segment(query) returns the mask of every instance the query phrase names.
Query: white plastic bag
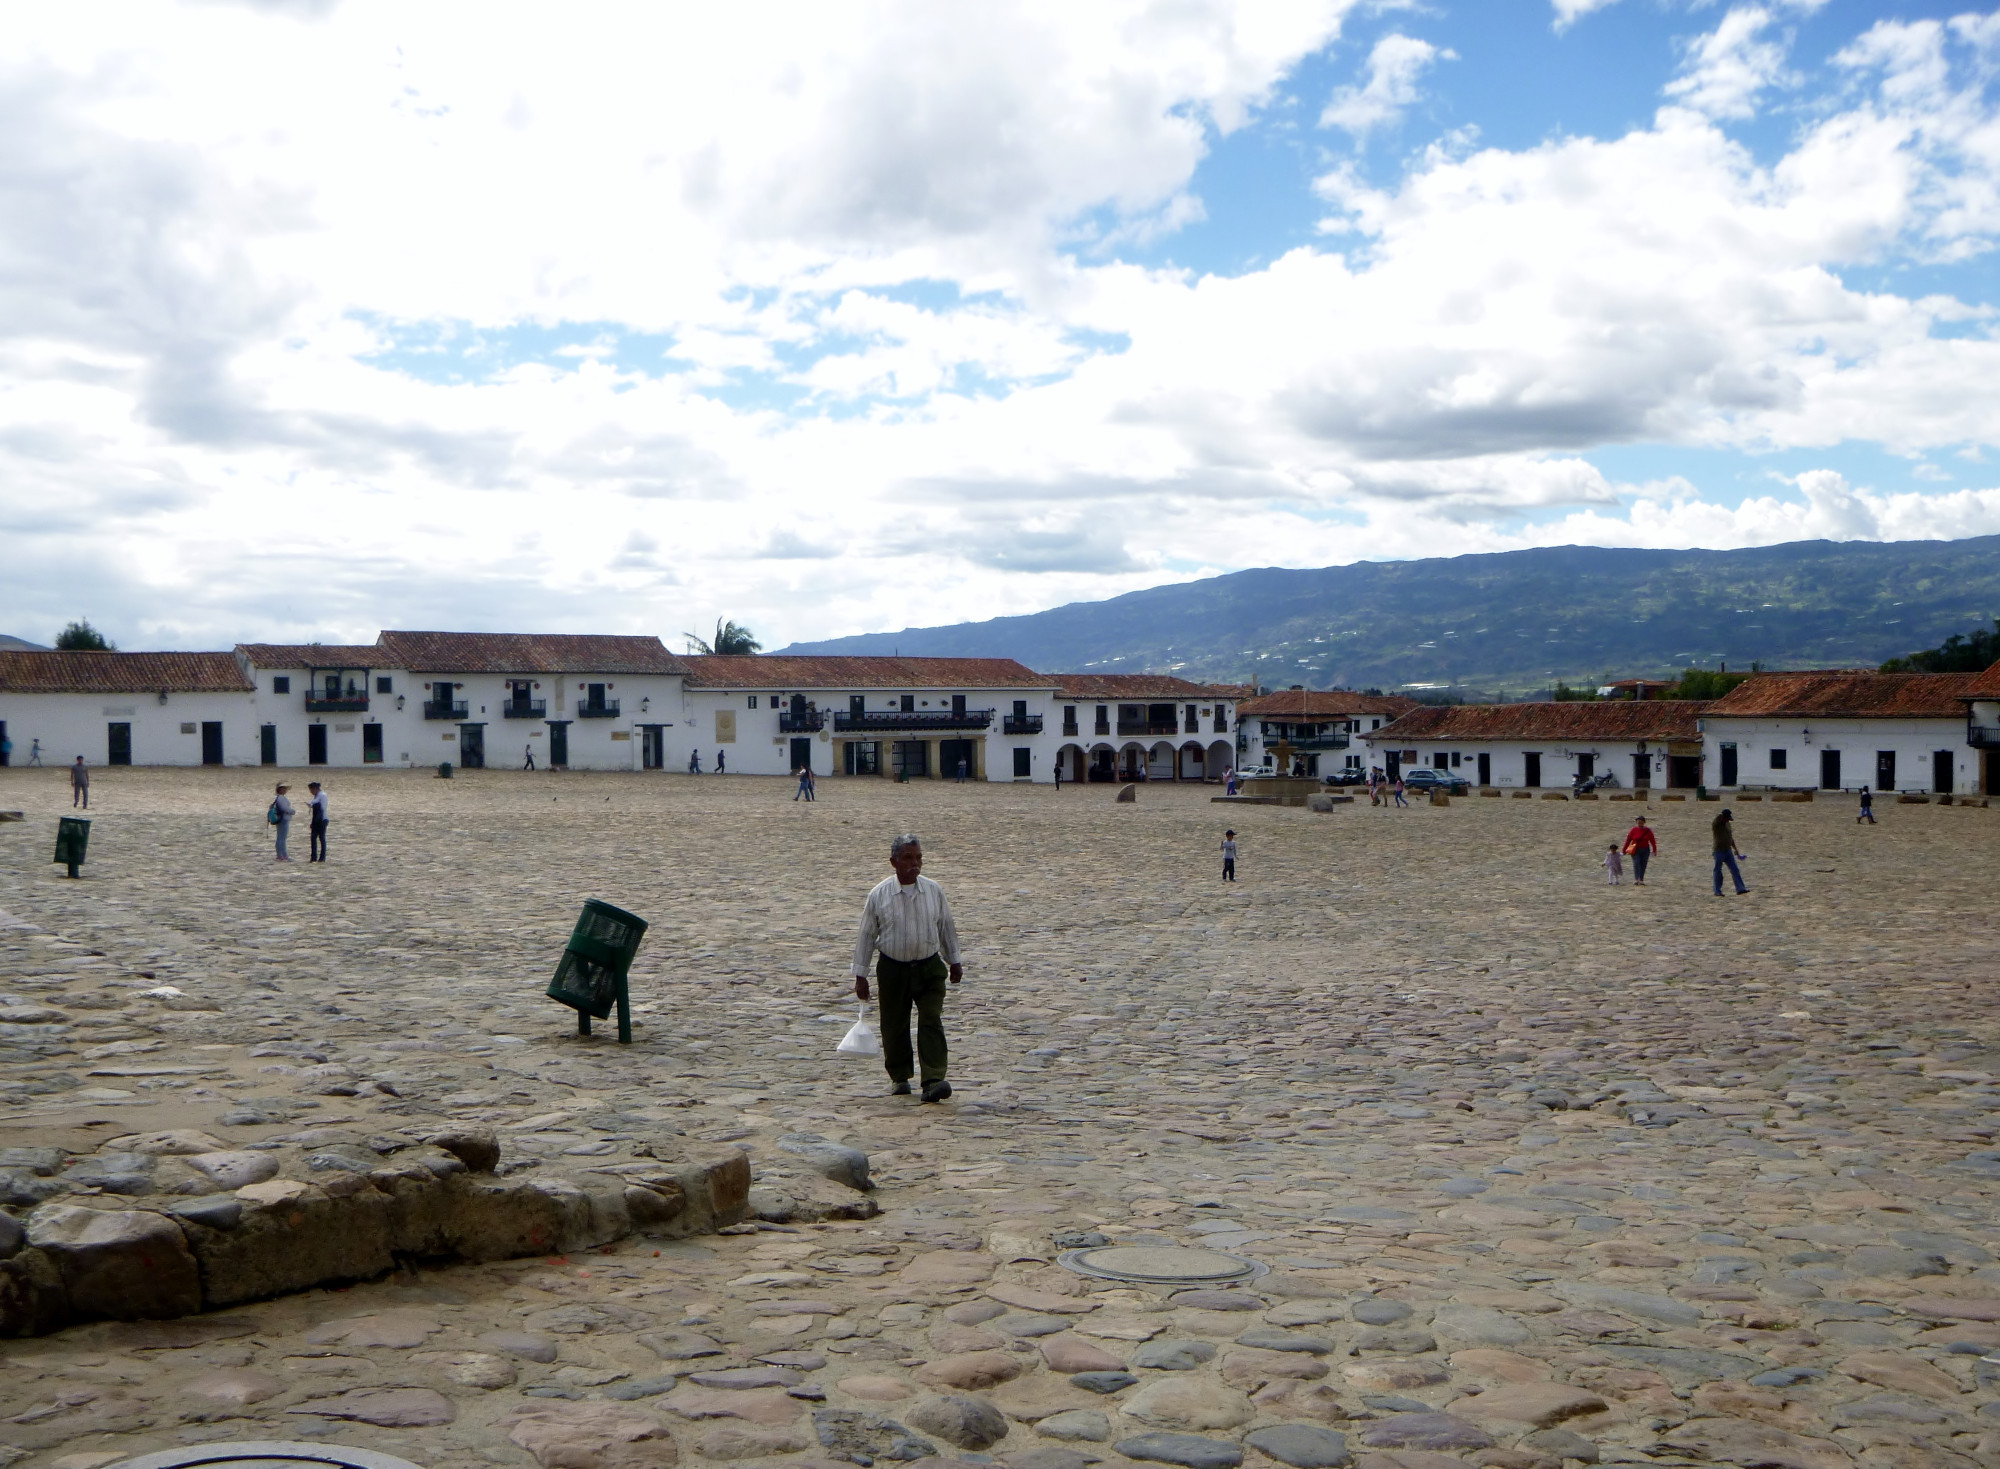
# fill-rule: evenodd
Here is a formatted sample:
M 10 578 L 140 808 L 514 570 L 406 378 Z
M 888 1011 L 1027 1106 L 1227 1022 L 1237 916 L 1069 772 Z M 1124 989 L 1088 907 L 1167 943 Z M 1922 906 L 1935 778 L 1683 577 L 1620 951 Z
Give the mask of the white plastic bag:
M 878 1057 L 882 1054 L 879 1041 L 873 1028 L 866 1019 L 865 1007 L 857 1005 L 857 1021 L 847 1032 L 837 1047 L 838 1053 L 868 1057 Z

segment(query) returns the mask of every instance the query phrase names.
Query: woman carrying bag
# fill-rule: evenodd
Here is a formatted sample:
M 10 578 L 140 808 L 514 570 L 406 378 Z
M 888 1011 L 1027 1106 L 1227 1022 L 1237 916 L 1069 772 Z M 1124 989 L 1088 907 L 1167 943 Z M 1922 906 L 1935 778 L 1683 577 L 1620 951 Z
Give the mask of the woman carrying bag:
M 295 809 L 287 796 L 288 786 L 280 782 L 276 787 L 276 795 L 267 812 L 267 821 L 275 830 L 276 862 L 289 862 L 287 847 L 289 828 Z
M 1626 835 L 1622 851 L 1632 859 L 1634 871 L 1634 886 L 1644 885 L 1648 862 L 1658 851 L 1656 832 L 1648 825 L 1646 816 L 1640 815 Z

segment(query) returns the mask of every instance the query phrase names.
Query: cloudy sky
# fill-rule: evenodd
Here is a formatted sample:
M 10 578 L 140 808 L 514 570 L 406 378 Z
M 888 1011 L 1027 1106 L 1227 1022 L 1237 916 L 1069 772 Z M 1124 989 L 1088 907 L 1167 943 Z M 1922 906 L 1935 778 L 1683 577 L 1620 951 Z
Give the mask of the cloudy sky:
M 0 40 L 0 630 L 41 640 L 86 614 L 126 647 L 216 646 L 251 638 L 371 639 L 379 626 L 660 632 L 745 620 L 767 643 L 1014 613 L 1255 565 L 1305 566 L 1551 544 L 1730 546 L 1794 539 L 1946 537 L 2000 532 L 2000 87 L 2000 14 L 1914 0 L 1190 0 L 714 5 L 107 2 L 11 7 Z

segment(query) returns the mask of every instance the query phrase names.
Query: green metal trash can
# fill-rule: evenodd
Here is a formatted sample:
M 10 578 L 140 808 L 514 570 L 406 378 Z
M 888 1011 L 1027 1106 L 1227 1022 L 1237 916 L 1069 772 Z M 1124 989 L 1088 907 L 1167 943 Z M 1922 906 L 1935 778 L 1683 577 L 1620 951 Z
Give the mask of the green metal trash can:
M 578 1034 L 591 1034 L 591 1018 L 607 1019 L 615 1005 L 618 1015 L 620 1043 L 631 1043 L 628 977 L 630 966 L 649 924 L 644 919 L 596 899 L 586 901 L 546 995 L 578 1010 Z
M 69 878 L 80 878 L 79 867 L 86 859 L 91 820 L 85 818 L 61 817 L 58 823 L 54 863 L 66 865 Z
M 439 778 L 450 779 L 453 774 L 453 768 L 451 762 L 447 761 L 442 761 L 437 768 L 437 774 Z

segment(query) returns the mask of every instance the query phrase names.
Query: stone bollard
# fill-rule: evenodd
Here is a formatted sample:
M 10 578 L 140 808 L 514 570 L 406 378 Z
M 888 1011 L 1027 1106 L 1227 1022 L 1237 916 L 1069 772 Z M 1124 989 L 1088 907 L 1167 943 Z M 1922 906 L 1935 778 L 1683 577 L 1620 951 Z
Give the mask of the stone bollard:
M 1434 790 L 1429 793 L 1429 804 L 1435 807 L 1439 806 L 1448 807 L 1451 803 L 1450 795 L 1445 790 Z
M 1128 783 L 1122 787 L 1115 798 L 1117 803 L 1136 803 L 1137 795 L 1137 785 Z

